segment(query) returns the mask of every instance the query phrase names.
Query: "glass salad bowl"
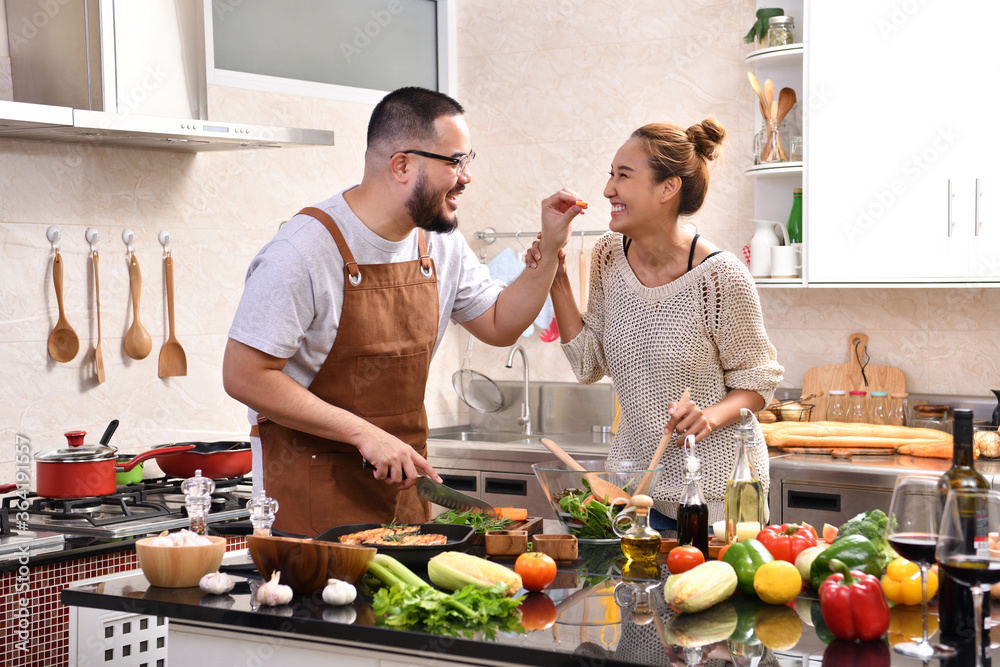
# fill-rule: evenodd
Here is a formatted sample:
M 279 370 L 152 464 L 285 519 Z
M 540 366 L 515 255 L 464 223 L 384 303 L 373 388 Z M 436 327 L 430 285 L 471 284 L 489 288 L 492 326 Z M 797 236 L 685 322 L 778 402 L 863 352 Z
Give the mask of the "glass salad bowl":
M 531 465 L 554 512 L 565 530 L 583 544 L 612 544 L 620 541 L 611 528 L 611 521 L 624 507 L 627 499 L 604 494 L 598 497 L 592 492 L 592 480 L 602 480 L 630 494 L 636 491 L 646 474 L 650 473 L 649 489 L 654 488 L 664 468 L 660 466 L 649 471 L 648 464 L 628 461 L 615 461 L 602 459 L 581 459 L 577 461 L 585 470 L 576 471 L 560 461 L 545 462 Z

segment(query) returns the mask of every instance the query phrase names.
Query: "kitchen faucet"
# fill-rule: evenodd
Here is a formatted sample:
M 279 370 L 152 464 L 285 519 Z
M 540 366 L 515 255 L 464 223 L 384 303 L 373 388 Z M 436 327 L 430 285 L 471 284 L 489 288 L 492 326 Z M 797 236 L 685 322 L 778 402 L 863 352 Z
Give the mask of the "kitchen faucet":
M 532 435 L 530 410 L 529 403 L 530 399 L 529 388 L 529 364 L 527 354 L 522 345 L 516 344 L 511 350 L 506 363 L 506 368 L 512 368 L 515 353 L 520 351 L 524 368 L 523 385 L 523 392 L 524 392 L 520 418 L 518 422 L 522 427 L 522 433 L 526 435 Z

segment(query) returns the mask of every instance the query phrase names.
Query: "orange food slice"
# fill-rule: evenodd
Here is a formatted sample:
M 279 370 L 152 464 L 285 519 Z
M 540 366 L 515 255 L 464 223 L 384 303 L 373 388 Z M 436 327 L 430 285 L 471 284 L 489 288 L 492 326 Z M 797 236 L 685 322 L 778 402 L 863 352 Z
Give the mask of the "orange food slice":
M 581 200 L 576 200 L 575 205 L 581 207 L 579 208 L 587 209 L 589 204 L 585 201 Z
M 525 521 L 527 518 L 527 510 L 523 508 L 505 507 L 496 507 L 498 518 L 507 519 L 514 521 Z

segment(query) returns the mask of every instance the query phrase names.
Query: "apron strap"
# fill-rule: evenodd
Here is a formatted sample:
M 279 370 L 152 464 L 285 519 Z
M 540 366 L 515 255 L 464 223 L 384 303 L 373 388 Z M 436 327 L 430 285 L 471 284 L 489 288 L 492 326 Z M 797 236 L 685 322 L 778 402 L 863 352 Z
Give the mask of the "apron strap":
M 345 266 L 349 273 L 352 285 L 356 285 L 360 283 L 361 279 L 360 269 L 351 252 L 342 233 L 331 217 L 323 210 L 313 207 L 306 207 L 299 211 L 298 214 L 308 215 L 316 219 L 322 223 L 333 237 L 345 262 Z
M 418 228 L 418 243 L 419 257 L 421 264 L 421 272 L 426 277 L 430 277 L 432 272 L 431 261 L 428 251 L 426 239 L 424 231 L 422 228 Z

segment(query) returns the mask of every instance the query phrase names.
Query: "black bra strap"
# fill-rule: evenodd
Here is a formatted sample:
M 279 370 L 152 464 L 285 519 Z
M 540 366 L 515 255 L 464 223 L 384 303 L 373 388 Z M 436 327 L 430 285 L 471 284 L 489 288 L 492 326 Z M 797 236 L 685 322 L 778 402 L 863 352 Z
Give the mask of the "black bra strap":
M 700 236 L 700 235 L 696 233 L 693 238 L 690 249 L 687 271 L 691 271 L 693 267 L 693 260 L 695 252 L 697 242 Z
M 626 257 L 630 246 L 632 241 L 631 239 L 623 235 L 623 241 L 622 239 L 623 248 L 623 252 Z

